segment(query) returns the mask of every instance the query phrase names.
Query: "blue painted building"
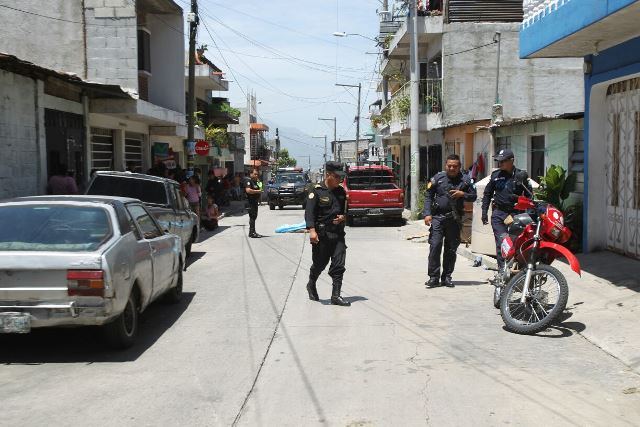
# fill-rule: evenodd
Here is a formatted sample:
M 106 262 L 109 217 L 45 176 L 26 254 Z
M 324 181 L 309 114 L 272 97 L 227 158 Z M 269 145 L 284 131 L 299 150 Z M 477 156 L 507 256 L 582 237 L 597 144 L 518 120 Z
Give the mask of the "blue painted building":
M 584 57 L 585 123 L 584 148 L 585 182 L 584 205 L 584 250 L 610 249 L 640 259 L 640 0 L 524 0 L 525 16 L 520 35 L 520 54 L 522 58 Z

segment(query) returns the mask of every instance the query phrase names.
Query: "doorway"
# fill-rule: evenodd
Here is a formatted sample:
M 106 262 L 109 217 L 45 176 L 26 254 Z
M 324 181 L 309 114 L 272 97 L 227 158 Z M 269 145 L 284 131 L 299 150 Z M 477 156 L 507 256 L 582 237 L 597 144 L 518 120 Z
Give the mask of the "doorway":
M 57 110 L 45 109 L 45 126 L 48 178 L 52 175 L 63 168 L 66 169 L 66 173 L 74 177 L 79 188 L 84 184 L 85 152 L 84 117 L 81 115 L 59 111 Z
M 538 181 L 539 177 L 545 175 L 545 135 L 539 135 L 537 136 L 531 136 L 531 154 L 530 177 L 536 181 Z

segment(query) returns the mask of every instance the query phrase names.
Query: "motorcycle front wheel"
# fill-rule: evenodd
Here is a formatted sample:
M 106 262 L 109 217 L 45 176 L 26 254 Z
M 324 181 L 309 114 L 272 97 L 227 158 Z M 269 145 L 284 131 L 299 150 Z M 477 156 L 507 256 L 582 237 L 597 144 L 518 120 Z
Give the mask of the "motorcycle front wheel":
M 500 304 L 501 315 L 507 329 L 512 332 L 520 334 L 534 334 L 547 328 L 565 309 L 568 298 L 568 286 L 566 280 L 560 271 L 548 265 L 539 264 L 533 272 L 528 293 L 523 303 L 521 301 L 526 275 L 526 269 L 522 270 L 512 278 L 504 290 Z

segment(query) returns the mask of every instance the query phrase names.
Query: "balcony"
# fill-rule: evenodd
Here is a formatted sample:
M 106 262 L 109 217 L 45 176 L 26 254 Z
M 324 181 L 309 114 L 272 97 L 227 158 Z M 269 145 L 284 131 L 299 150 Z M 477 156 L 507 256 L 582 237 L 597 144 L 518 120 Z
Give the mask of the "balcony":
M 212 98 L 212 102 L 209 107 L 209 116 L 208 118 L 210 123 L 216 125 L 238 124 L 239 110 L 235 109 L 231 107 L 227 98 Z
M 520 35 L 520 54 L 522 58 L 563 57 L 583 57 L 609 48 L 625 41 L 637 34 L 638 20 L 640 13 L 640 2 L 633 0 L 527 0 L 524 4 L 525 15 Z
M 390 102 L 377 114 L 372 114 L 372 123 L 381 129 L 381 133 L 386 136 L 395 136 L 408 135 L 411 128 L 410 106 L 411 108 L 410 82 L 407 82 L 393 94 Z M 442 122 L 442 79 L 425 79 L 420 81 L 420 119 L 419 130 L 423 132 L 431 130 L 440 126 Z

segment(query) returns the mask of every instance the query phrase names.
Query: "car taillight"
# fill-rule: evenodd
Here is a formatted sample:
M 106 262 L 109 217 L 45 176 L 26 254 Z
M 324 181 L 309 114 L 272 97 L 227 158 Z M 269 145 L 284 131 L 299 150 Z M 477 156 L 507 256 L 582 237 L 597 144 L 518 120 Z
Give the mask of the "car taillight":
M 67 270 L 67 278 L 68 296 L 104 296 L 104 272 L 101 270 Z
M 400 195 L 399 199 L 402 203 L 404 200 L 404 198 L 405 196 L 403 192 L 401 192 Z

